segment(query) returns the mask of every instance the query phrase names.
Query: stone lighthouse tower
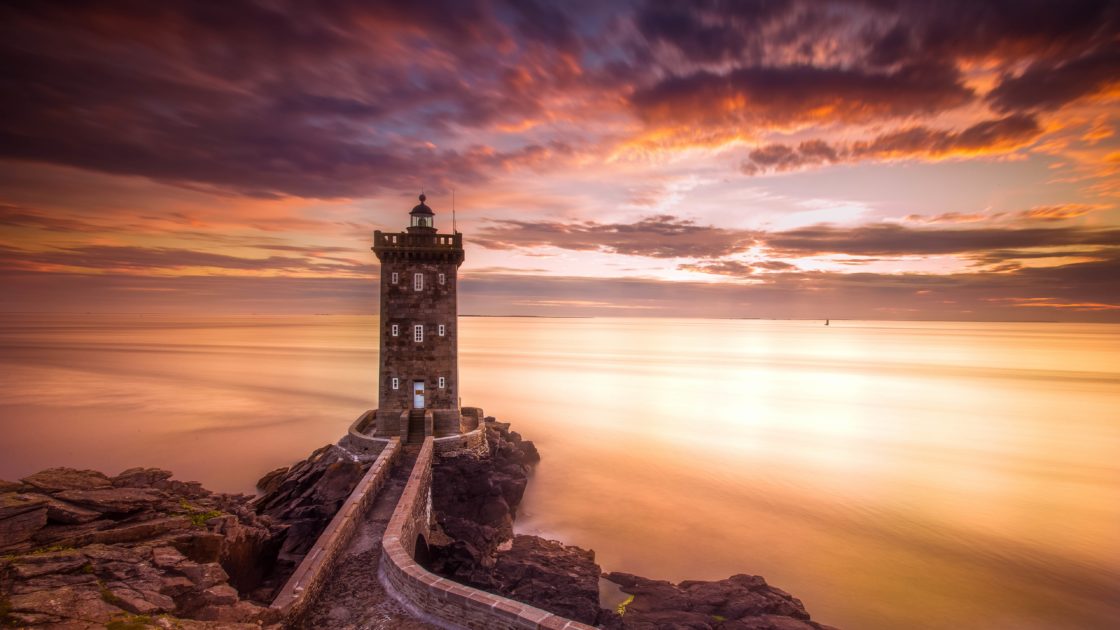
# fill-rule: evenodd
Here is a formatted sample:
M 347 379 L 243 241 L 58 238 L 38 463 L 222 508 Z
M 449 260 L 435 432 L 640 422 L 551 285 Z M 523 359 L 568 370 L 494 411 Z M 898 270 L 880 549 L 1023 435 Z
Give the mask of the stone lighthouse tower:
M 381 263 L 380 292 L 380 357 L 377 435 L 401 435 L 402 440 L 421 441 L 425 435 L 449 435 L 460 431 L 457 351 L 457 270 L 464 260 L 461 233 L 440 234 L 434 224 L 434 213 L 421 193 L 419 203 L 410 212 L 410 222 L 406 231 L 395 233 L 376 231 L 372 249 Z

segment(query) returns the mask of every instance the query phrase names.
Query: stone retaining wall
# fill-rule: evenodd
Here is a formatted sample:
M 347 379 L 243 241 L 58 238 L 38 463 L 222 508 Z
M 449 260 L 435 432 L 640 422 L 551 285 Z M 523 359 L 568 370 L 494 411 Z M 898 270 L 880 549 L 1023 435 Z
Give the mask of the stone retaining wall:
M 385 437 L 374 437 L 368 434 L 374 427 L 376 420 L 376 410 L 368 410 L 356 419 L 350 426 L 346 435 L 339 441 L 339 445 L 357 456 L 363 461 L 368 461 L 377 457 L 389 443 L 391 438 Z
M 400 439 L 395 437 L 386 440 L 386 445 L 327 526 L 271 604 L 271 608 L 279 611 L 284 620 L 298 620 L 321 587 L 339 553 L 349 542 L 360 520 L 365 517 L 369 507 L 391 472 L 392 465 L 401 450 Z
M 480 427 L 470 432 L 435 438 L 434 443 L 434 449 L 437 456 L 457 451 L 471 451 L 480 455 L 488 454 L 489 450 L 484 427 Z
M 435 451 L 435 438 L 427 437 L 383 537 L 379 576 L 387 591 L 414 614 L 446 627 L 459 628 L 509 630 L 516 629 L 593 630 L 592 627 L 516 601 L 466 586 L 432 574 L 414 561 L 419 536 L 423 536 L 425 545 L 430 532 L 431 514 L 431 466 Z

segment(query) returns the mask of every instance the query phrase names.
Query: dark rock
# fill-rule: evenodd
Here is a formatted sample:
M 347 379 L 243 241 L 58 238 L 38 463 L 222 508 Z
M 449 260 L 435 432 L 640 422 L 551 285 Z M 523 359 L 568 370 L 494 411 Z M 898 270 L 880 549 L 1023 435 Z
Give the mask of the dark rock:
M 40 546 L 53 546 L 72 547 L 81 545 L 91 542 L 90 536 L 96 532 L 113 526 L 115 522 L 105 519 L 101 519 L 85 523 L 72 525 L 51 525 L 37 532 L 33 537 L 34 542 Z
M 142 556 L 138 553 L 129 548 L 102 544 L 91 544 L 80 548 L 81 553 L 92 561 L 100 563 L 117 562 L 137 563 L 142 561 Z
M 168 546 L 154 547 L 151 552 L 152 563 L 157 567 L 164 569 L 170 569 L 174 568 L 187 559 L 185 556 L 173 547 Z
M 245 495 L 215 495 L 196 483 L 171 480 L 169 472 L 156 469 L 129 469 L 111 480 L 97 472 L 54 469 L 30 476 L 27 483 L 5 485 L 44 493 L 0 493 L 0 541 L 6 555 L 0 565 L 0 599 L 5 605 L 3 624 L 24 626 L 47 625 L 58 629 L 99 628 L 130 613 L 137 615 L 171 614 L 182 629 L 256 627 L 256 622 L 278 622 L 267 610 L 239 598 L 233 575 L 253 588 L 272 564 L 285 529 L 270 518 L 258 516 Z M 328 498 L 339 492 L 336 486 L 320 489 Z M 201 613 L 210 620 L 190 620 L 191 614 Z
M 739 574 L 720 581 L 685 581 L 675 585 L 630 574 L 615 572 L 604 576 L 619 586 L 623 592 L 633 595 L 633 599 L 626 607 L 619 627 L 630 629 L 660 628 L 671 622 L 684 627 L 709 628 L 748 628 L 754 630 L 819 630 L 826 627 L 811 621 L 809 615 L 800 601 L 780 589 L 769 586 L 762 577 Z
M 257 483 L 256 487 L 262 495 L 268 495 L 275 492 L 284 479 L 290 467 L 282 467 L 266 473 Z
M 128 469 L 111 479 L 111 484 L 116 487 L 143 488 L 157 488 L 172 477 L 173 473 L 166 470 L 155 468 L 142 468 L 138 467 Z
M 0 520 L 31 511 L 46 504 L 50 499 L 45 496 L 37 494 L 17 493 L 4 493 L 0 495 Z
M 51 497 L 46 504 L 48 512 L 47 513 L 48 520 L 55 523 L 70 524 L 80 524 L 95 520 L 101 516 L 99 512 L 71 504 Z
M 228 575 L 220 565 L 216 563 L 197 564 L 188 562 L 179 567 L 180 572 L 189 579 L 195 585 L 201 589 L 205 589 L 228 580 Z
M 228 515 L 207 523 L 211 530 L 222 537 L 219 549 L 219 559 L 221 566 L 228 572 L 230 583 L 242 593 L 247 594 L 255 590 L 275 568 L 277 558 L 285 538 L 277 536 L 266 526 L 245 524 L 235 516 Z
M 366 471 L 369 465 L 355 461 L 341 449 L 334 445 L 327 445 L 313 452 L 307 459 L 293 465 L 282 473 L 275 471 L 260 481 L 272 489 L 255 500 L 256 512 L 289 526 L 278 555 L 294 565 L 310 548 Z
M 66 573 L 79 569 L 86 565 L 88 561 L 84 556 L 76 552 L 71 552 L 67 554 L 61 554 L 45 562 L 28 562 L 26 557 L 21 558 L 12 565 L 12 572 L 15 577 L 24 580 L 49 574 Z
M 159 504 L 166 499 L 166 495 L 156 490 L 151 489 L 123 488 L 90 489 L 88 490 L 68 490 L 60 492 L 54 495 L 56 499 L 79 505 L 102 513 L 113 514 L 126 514 Z
M 27 491 L 27 486 L 21 482 L 13 482 L 0 479 L 0 494 L 12 492 L 15 493 Z
M 601 571 L 591 551 L 534 536 L 519 535 L 514 537 L 511 550 L 498 553 L 491 575 L 493 591 L 584 623 L 595 624 L 600 610 L 598 582 Z
M 39 506 L 29 510 L 16 513 L 0 520 L 0 550 L 11 547 L 30 540 L 34 534 L 47 525 L 47 508 Z
M 90 490 L 108 488 L 113 486 L 108 477 L 98 471 L 77 469 L 61 467 L 48 469 L 36 473 L 22 479 L 23 482 L 47 493 L 52 493 L 69 490 Z
M 27 594 L 44 590 L 52 590 L 68 586 L 91 585 L 96 585 L 97 579 L 94 575 L 80 571 L 75 573 L 54 573 L 28 578 L 20 578 L 18 574 L 12 573 L 16 581 L 12 588 L 12 594 Z
M 10 610 L 16 612 L 39 614 L 61 619 L 101 623 L 107 623 L 113 616 L 123 613 L 121 609 L 104 601 L 97 585 L 87 586 L 67 586 L 55 589 L 38 591 L 32 593 L 12 595 L 9 599 Z
M 191 527 L 191 521 L 184 517 L 168 517 L 145 521 L 96 532 L 90 534 L 88 543 L 101 543 L 105 544 L 128 543 L 157 537 L 173 531 L 183 530 Z
M 174 576 L 170 577 L 162 577 L 160 585 L 159 592 L 172 597 L 177 597 L 193 589 L 196 585 L 189 578 L 182 576 Z
M 194 531 L 169 539 L 170 544 L 192 561 L 198 563 L 211 563 L 220 561 L 223 540 L 221 535 L 205 531 Z
M 433 571 L 474 587 L 503 595 L 588 624 L 595 624 L 600 613 L 598 587 L 600 571 L 592 552 L 531 536 L 513 536 L 513 520 L 526 488 L 532 463 L 540 460 L 533 443 L 524 440 L 506 424 L 490 422 L 487 426 L 488 455 L 466 453 L 440 459 L 433 467 L 432 502 L 435 519 L 442 533 L 453 542 L 431 546 L 431 566 Z M 505 547 L 512 538 L 512 545 L 505 551 L 498 550 Z

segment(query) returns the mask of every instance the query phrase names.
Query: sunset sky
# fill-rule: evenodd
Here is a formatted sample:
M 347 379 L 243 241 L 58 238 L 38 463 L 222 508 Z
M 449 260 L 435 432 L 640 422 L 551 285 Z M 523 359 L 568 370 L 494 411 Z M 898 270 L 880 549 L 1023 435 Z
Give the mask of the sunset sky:
M 376 313 L 378 264 L 370 249 L 372 230 L 401 230 L 422 189 L 442 231 L 452 230 L 452 192 L 467 251 L 460 278 L 460 312 L 490 314 L 1120 321 L 1120 2 L 1034 0 L 663 2 L 445 0 L 441 2 L 63 1 L 5 2 L 0 11 L 0 263 L 5 311 L 232 313 Z

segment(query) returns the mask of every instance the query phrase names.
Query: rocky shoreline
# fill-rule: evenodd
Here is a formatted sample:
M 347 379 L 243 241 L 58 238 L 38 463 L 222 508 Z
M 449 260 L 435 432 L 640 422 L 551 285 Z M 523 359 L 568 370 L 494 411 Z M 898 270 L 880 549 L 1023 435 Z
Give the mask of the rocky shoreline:
M 0 625 L 8 627 L 105 628 L 124 630 L 152 627 L 193 629 L 278 627 L 281 621 L 269 604 L 369 467 L 341 448 L 328 444 L 294 465 L 270 472 L 258 482 L 259 497 L 209 492 L 198 483 L 173 480 L 170 471 L 135 467 L 112 477 L 96 471 L 54 467 L 13 482 L 0 481 Z M 812 621 L 800 601 L 757 576 L 738 575 L 719 581 L 687 581 L 675 584 L 623 573 L 603 573 L 591 551 L 534 536 L 514 535 L 513 524 L 534 466 L 541 458 L 535 446 L 505 424 L 486 418 L 487 455 L 466 451 L 440 459 L 433 467 L 433 536 L 422 564 L 434 572 L 464 584 L 521 601 L 581 622 L 611 629 L 712 628 L 731 630 L 819 630 L 828 628 Z M 605 579 L 631 597 L 615 609 L 600 606 L 600 580 Z
M 285 527 L 253 510 L 251 496 L 212 493 L 196 483 L 173 480 L 169 471 L 135 468 L 111 478 L 97 471 L 54 468 L 24 478 L 21 482 L 0 482 L 0 624 L 21 627 L 45 626 L 72 629 L 115 627 L 254 628 L 277 621 L 267 607 L 251 597 L 272 570 Z
M 505 424 L 486 418 L 489 455 L 481 457 L 468 453 L 443 459 L 433 466 L 433 515 L 444 539 L 430 541 L 428 568 L 433 572 L 477 588 L 515 599 L 575 620 L 609 629 L 711 628 L 725 630 L 824 630 L 829 627 L 812 621 L 800 600 L 768 584 L 761 576 L 737 575 L 719 581 L 686 581 L 676 584 L 618 572 L 603 574 L 592 551 L 535 536 L 513 534 L 513 523 L 534 464 L 541 459 L 535 446 Z M 613 610 L 600 606 L 600 577 L 614 584 L 630 598 Z

